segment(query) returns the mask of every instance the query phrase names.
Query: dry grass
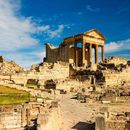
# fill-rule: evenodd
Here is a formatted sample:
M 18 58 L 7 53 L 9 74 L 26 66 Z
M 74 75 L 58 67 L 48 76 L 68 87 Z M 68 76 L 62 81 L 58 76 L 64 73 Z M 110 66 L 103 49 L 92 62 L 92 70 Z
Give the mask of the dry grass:
M 19 90 L 16 89 L 3 86 L 0 86 L 0 105 L 2 105 L 6 104 L 4 105 L 9 104 L 19 104 L 24 103 L 28 101 L 29 101 L 29 96 L 30 96 L 28 92 Z

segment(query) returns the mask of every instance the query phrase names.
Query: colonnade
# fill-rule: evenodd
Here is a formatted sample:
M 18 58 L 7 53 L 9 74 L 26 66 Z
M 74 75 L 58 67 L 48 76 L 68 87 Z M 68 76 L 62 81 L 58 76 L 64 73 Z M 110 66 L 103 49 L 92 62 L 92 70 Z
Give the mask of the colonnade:
M 92 64 L 92 48 L 94 48 L 95 52 L 95 64 L 98 64 L 99 60 L 99 47 L 101 47 L 101 58 L 103 63 L 104 61 L 104 57 L 105 59 L 104 52 L 104 45 L 101 45 L 96 43 L 86 43 L 86 41 L 83 41 L 82 44 L 82 55 L 81 59 L 82 61 L 82 65 L 85 65 L 86 63 L 86 57 L 85 59 L 86 55 L 85 57 L 86 53 L 87 52 L 85 52 L 87 48 L 88 52 L 88 58 L 87 65 L 91 66 Z M 74 43 L 74 61 L 76 65 L 77 66 L 78 66 L 76 62 L 77 58 L 78 58 L 76 53 L 77 43 Z M 85 45 L 87 44 L 87 46 Z

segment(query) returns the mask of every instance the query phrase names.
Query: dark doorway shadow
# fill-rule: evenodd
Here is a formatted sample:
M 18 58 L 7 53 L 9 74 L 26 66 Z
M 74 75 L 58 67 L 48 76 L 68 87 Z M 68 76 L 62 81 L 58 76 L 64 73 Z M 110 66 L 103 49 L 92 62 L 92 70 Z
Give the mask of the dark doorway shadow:
M 130 130 L 130 121 L 127 121 L 125 128 L 126 130 Z
M 83 122 L 78 122 L 74 127 L 73 125 L 72 129 L 81 130 L 95 130 L 95 123 L 91 123 Z

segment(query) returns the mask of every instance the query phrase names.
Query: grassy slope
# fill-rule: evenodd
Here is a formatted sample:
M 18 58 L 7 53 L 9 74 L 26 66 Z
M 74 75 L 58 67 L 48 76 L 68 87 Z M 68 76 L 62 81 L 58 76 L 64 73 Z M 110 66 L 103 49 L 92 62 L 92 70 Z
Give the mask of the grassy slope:
M 20 104 L 28 101 L 29 99 L 29 93 L 27 92 L 15 89 L 3 86 L 0 86 L 0 105 L 7 104 Z

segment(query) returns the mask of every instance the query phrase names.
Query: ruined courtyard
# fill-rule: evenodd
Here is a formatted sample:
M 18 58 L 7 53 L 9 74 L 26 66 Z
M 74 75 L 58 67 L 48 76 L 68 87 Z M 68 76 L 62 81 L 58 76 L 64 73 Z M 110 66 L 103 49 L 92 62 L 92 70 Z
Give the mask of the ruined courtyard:
M 22 130 L 26 129 L 33 130 L 98 130 L 130 130 L 130 62 L 128 59 L 121 57 L 113 56 L 106 58 L 105 55 L 105 38 L 98 30 L 94 29 L 81 34 L 80 34 L 65 38 L 62 43 L 58 47 L 54 47 L 52 44 L 48 43 L 45 44 L 46 50 L 46 57 L 43 58 L 43 62 L 36 65 L 32 65 L 31 70 L 26 70 L 21 67 L 11 60 L 11 62 L 7 61 L 1 56 L 0 59 L 0 85 L 29 93 L 28 98 L 30 100 L 23 101 L 22 103 L 14 104 L 8 103 L 6 104 L 0 103 L 0 130 L 6 129 L 9 130 Z M 0 92 L 0 96 L 10 96 L 6 94 L 1 92 Z M 94 57 L 92 54 L 94 49 Z M 21 97 L 23 96 L 21 93 Z

